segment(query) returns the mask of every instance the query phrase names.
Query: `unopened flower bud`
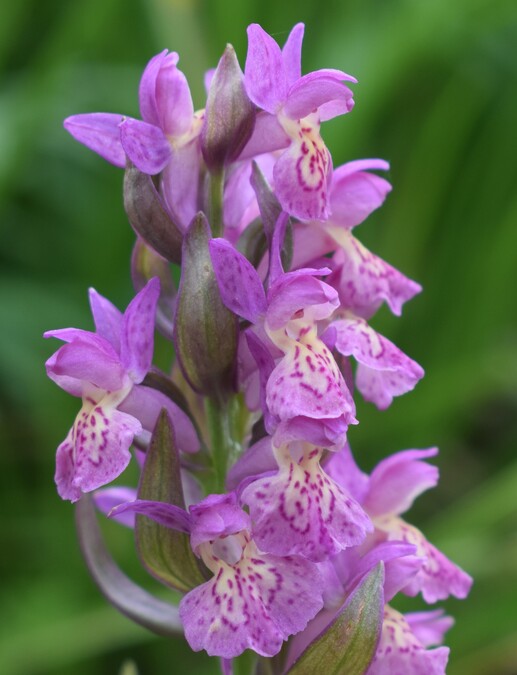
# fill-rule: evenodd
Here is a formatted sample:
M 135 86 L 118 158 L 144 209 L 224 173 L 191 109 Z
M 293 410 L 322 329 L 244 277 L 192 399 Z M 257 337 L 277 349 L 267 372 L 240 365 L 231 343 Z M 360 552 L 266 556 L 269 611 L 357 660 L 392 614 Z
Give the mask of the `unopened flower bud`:
M 126 168 L 124 180 L 124 205 L 130 224 L 138 235 L 159 254 L 168 260 L 179 264 L 181 260 L 182 232 L 173 221 L 153 183 L 152 177 L 139 171 L 136 167 L 131 165 Z
M 203 395 L 220 396 L 234 390 L 235 384 L 237 341 L 237 318 L 222 302 L 209 251 L 210 229 L 204 214 L 199 213 L 193 220 L 185 235 L 182 254 L 182 273 L 176 309 L 174 332 L 174 340 L 178 359 L 185 377 L 195 390 Z
M 243 76 L 234 49 L 231 45 L 227 45 L 218 65 L 211 82 L 206 106 L 205 119 L 201 135 L 201 147 L 204 159 L 209 169 L 213 171 L 221 168 L 227 163 L 237 158 L 250 138 L 254 128 L 255 120 L 255 108 L 248 96 L 245 89 Z

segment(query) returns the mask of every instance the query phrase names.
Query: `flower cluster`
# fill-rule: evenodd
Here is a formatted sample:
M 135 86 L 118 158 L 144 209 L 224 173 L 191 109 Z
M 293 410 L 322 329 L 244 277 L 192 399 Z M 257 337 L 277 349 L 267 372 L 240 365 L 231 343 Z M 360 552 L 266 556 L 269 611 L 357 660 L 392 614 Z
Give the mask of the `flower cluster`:
M 221 658 L 224 673 L 232 672 L 232 661 L 249 648 L 262 657 L 283 656 L 270 665 L 274 673 L 293 671 L 320 648 L 321 636 L 339 631 L 339 620 L 375 570 L 381 570 L 377 585 L 377 617 L 361 673 L 444 673 L 449 649 L 440 645 L 452 621 L 439 610 L 402 615 L 389 604 L 398 592 L 430 602 L 468 595 L 472 579 L 431 544 L 420 531 L 401 518 L 419 494 L 437 484 L 438 469 L 427 462 L 438 450 L 406 450 L 386 458 L 368 476 L 356 465 L 347 438 L 348 426 L 357 424 L 353 387 L 381 410 L 412 389 L 423 376 L 423 369 L 369 323 L 384 302 L 396 316 L 421 287 L 364 247 L 353 230 L 383 203 L 392 186 L 379 173 L 390 168 L 380 159 L 353 161 L 336 168 L 319 132 L 322 122 L 352 111 L 354 78 L 339 70 L 324 69 L 301 75 L 301 53 L 304 25 L 297 24 L 282 49 L 258 24 L 248 27 L 248 52 L 243 73 L 229 45 L 215 70 L 206 74 L 206 109 L 195 112 L 187 81 L 178 67 L 178 54 L 165 51 L 150 59 L 139 87 L 141 120 L 110 113 L 79 114 L 66 119 L 65 127 L 73 137 L 125 172 L 123 203 L 137 237 L 131 267 L 137 294 L 123 314 L 93 289 L 89 294 L 96 332 L 69 328 L 44 334 L 66 342 L 47 362 L 48 375 L 65 391 L 82 399 L 82 408 L 57 453 L 56 485 L 61 498 L 76 502 L 92 490 L 98 510 L 135 529 L 144 566 L 163 581 L 151 539 L 158 538 L 170 585 L 184 592 L 179 611 L 184 633 L 191 647 Z M 173 343 L 176 361 L 169 376 L 152 366 L 154 326 Z M 141 475 L 138 489 L 109 485 L 130 463 L 132 443 Z M 179 287 L 172 282 L 171 263 L 181 267 Z

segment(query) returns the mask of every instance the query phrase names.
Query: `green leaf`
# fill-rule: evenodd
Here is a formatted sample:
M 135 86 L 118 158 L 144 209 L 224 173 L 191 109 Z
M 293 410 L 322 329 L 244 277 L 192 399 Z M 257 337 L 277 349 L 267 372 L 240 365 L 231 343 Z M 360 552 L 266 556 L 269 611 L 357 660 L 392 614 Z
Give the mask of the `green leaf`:
M 192 551 L 188 535 L 163 526 L 142 515 L 137 515 L 135 530 L 138 552 L 143 564 L 152 575 L 166 585 L 181 591 L 186 592 L 206 581 L 201 571 L 200 564 Z M 144 465 L 138 491 L 138 499 L 163 502 L 185 508 L 181 479 L 179 454 L 175 442 L 173 428 L 167 413 L 163 409 L 155 427 Z
M 363 675 L 373 658 L 380 634 L 384 599 L 383 589 L 384 577 L 384 567 L 380 562 L 364 579 L 349 597 L 337 616 L 327 628 L 302 654 L 289 671 L 289 675 L 311 675 L 322 672 L 326 675 Z
M 129 618 L 159 635 L 174 636 L 182 633 L 182 626 L 177 607 L 164 602 L 154 597 L 132 581 L 121 571 L 111 556 L 105 545 L 98 523 L 92 500 L 89 495 L 84 495 L 76 506 L 76 523 L 81 549 L 93 579 L 109 602 Z

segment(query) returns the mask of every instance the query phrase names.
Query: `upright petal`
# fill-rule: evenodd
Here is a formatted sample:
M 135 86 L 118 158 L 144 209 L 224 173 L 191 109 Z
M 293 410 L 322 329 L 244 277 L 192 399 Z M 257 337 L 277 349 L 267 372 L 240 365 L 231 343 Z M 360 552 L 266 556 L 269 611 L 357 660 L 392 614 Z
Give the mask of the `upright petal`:
M 89 288 L 89 297 L 90 305 L 95 324 L 97 334 L 108 341 L 113 346 L 117 353 L 120 353 L 120 340 L 122 329 L 122 313 L 108 300 L 92 288 Z
M 64 128 L 78 141 L 98 154 L 109 162 L 119 167 L 124 168 L 126 164 L 126 154 L 120 140 L 119 124 L 124 120 L 123 115 L 107 113 L 90 113 L 74 115 L 64 120 Z
M 161 176 L 161 190 L 169 211 L 179 226 L 185 231 L 197 212 L 198 189 L 201 154 L 197 140 L 193 139 L 187 143 L 172 147 L 169 161 Z
M 121 341 L 121 360 L 133 382 L 138 383 L 142 381 L 151 366 L 153 350 L 154 326 L 156 307 L 158 301 L 160 289 L 159 279 L 154 276 L 129 304 L 124 314 Z
M 257 24 L 252 24 L 247 28 L 248 38 L 248 49 L 245 67 L 245 85 L 249 98 L 259 107 L 270 113 L 275 114 L 279 107 L 286 98 L 287 94 L 287 80 L 282 53 L 277 43 Z
M 141 117 L 146 122 L 155 126 L 160 126 L 160 118 L 156 98 L 156 84 L 157 78 L 165 58 L 168 54 L 168 50 L 163 50 L 162 52 L 154 56 L 148 63 L 142 75 L 139 86 L 139 101 Z M 176 53 L 171 53 L 168 58 L 177 62 L 179 57 Z
M 305 27 L 303 23 L 298 23 L 292 29 L 286 41 L 282 50 L 282 54 L 286 77 L 287 85 L 290 86 L 296 82 L 301 76 L 301 53 Z
M 167 136 L 180 137 L 189 131 L 193 121 L 194 111 L 192 99 L 188 83 L 186 77 L 176 66 L 178 59 L 176 54 L 172 53 L 163 59 L 156 81 L 156 100 L 157 110 L 160 122 L 159 126 Z

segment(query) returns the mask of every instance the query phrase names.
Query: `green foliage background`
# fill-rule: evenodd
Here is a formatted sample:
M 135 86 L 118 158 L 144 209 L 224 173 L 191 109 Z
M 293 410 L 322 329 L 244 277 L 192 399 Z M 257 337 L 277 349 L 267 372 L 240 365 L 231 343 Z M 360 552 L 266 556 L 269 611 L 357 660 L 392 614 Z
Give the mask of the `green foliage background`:
M 408 305 L 401 320 L 381 312 L 374 324 L 424 366 L 428 374 L 413 393 L 396 401 L 385 414 L 363 404 L 358 411 L 361 422 L 350 437 L 360 463 L 368 470 L 381 457 L 399 449 L 439 444 L 440 487 L 420 499 L 410 517 L 449 555 L 476 578 L 470 599 L 446 605 L 458 622 L 449 635 L 451 675 L 513 675 L 517 670 L 517 546 L 516 523 L 517 465 L 514 454 L 517 438 L 517 162 L 517 6 L 513 0 L 347 0 L 288 4 L 270 0 L 231 2 L 200 0 L 18 0 L 0 7 L 0 440 L 1 573 L 0 672 L 6 675 L 99 675 L 117 673 L 126 657 L 134 659 L 141 674 L 216 673 L 216 664 L 176 643 L 156 638 L 120 616 L 106 604 L 90 580 L 77 549 L 71 506 L 58 500 L 52 483 L 54 450 L 69 428 L 78 405 L 45 378 L 43 363 L 57 346 L 41 340 L 43 330 L 71 325 L 90 327 L 86 290 L 91 285 L 123 307 L 131 297 L 128 261 L 133 238 L 121 205 L 121 172 L 74 142 L 62 129 L 61 119 L 76 112 L 113 111 L 138 116 L 136 87 L 147 59 L 165 47 L 178 51 L 199 108 L 203 104 L 202 73 L 216 62 L 227 41 L 232 42 L 244 64 L 247 24 L 257 20 L 282 43 L 295 21 L 307 22 L 303 68 L 340 67 L 358 77 L 353 114 L 327 124 L 323 132 L 337 165 L 351 159 L 380 156 L 389 160 L 394 191 L 383 208 L 359 229 L 363 242 L 424 286 L 424 293 Z M 139 570 L 129 533 L 107 524 L 113 550 L 129 573 L 154 588 Z

